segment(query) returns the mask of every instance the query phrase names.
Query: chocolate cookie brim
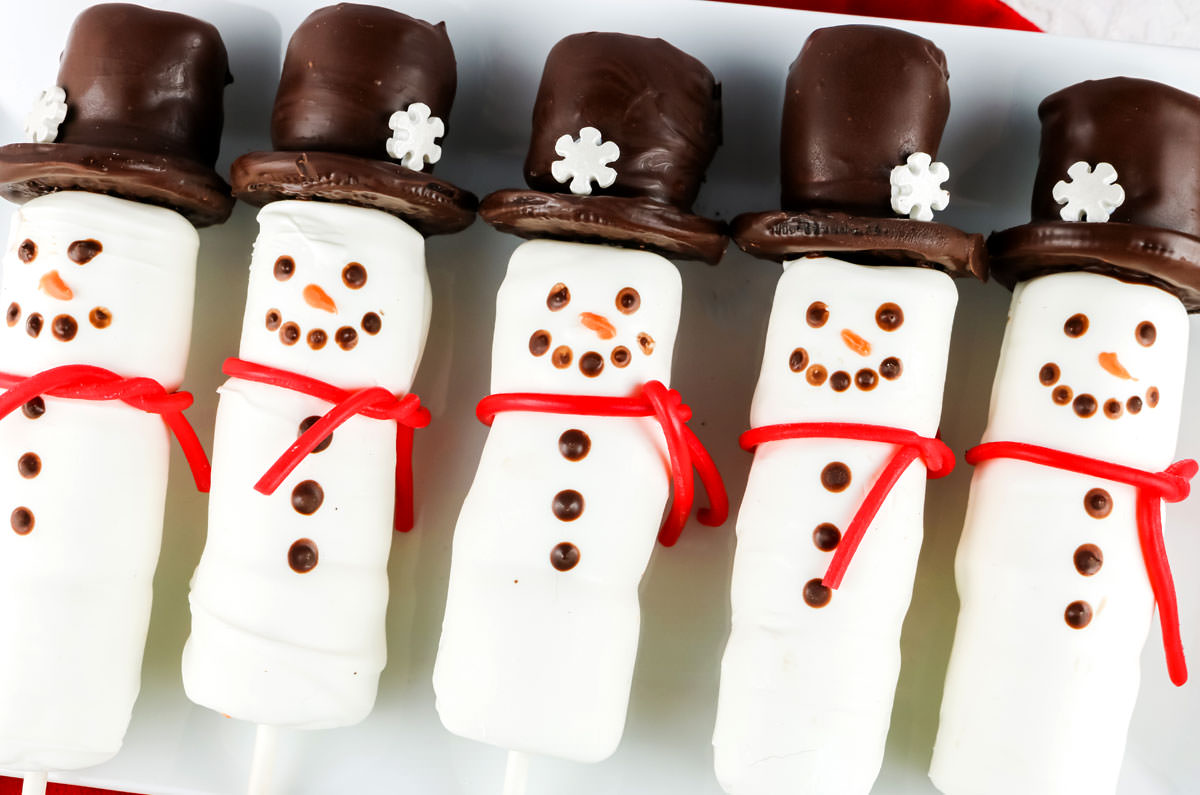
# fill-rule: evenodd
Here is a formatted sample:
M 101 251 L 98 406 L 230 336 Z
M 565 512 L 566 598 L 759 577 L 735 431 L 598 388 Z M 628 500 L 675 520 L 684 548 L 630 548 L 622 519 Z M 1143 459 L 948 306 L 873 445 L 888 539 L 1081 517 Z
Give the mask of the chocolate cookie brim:
M 215 172 L 190 160 L 161 155 L 67 143 L 20 143 L 0 147 L 0 196 L 19 205 L 50 192 L 73 190 L 101 193 L 169 208 L 178 212 L 197 227 L 219 224 L 229 217 L 234 204 L 229 185 Z
M 901 218 L 862 217 L 843 213 L 814 211 L 802 212 L 780 210 L 738 215 L 731 224 L 732 234 L 739 247 L 753 256 L 778 261 L 808 254 L 869 254 L 871 260 L 936 268 L 954 275 L 971 275 L 986 281 L 988 269 L 983 235 L 964 232 L 948 225 Z
M 1050 273 L 1079 270 L 1110 275 L 1128 281 L 1155 285 L 1177 296 L 1190 314 L 1200 312 L 1200 239 L 1187 234 L 1166 229 L 1118 222 L 1093 223 L 1048 221 L 1028 224 L 993 233 L 987 243 L 992 271 L 997 281 L 1010 288 L 1019 282 Z
M 235 197 L 255 206 L 286 199 L 318 200 L 378 209 L 404 219 L 426 237 L 460 231 L 473 222 L 478 201 L 474 195 L 449 183 L 392 162 L 336 153 L 309 151 L 252 152 L 237 159 L 231 167 L 231 180 Z
M 613 245 L 650 250 L 668 257 L 699 260 L 716 265 L 729 243 L 724 223 L 683 212 L 671 205 L 654 200 L 615 196 L 582 196 L 525 190 L 501 190 L 486 196 L 480 205 L 479 214 L 489 224 L 501 231 L 527 238 L 546 238 Z

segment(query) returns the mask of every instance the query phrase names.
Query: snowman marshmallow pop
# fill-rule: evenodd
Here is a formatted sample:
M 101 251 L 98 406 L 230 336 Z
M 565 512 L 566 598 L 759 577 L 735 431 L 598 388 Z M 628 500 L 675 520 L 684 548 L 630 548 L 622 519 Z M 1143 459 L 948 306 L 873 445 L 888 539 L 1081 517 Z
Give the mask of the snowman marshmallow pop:
M 0 766 L 25 773 L 25 792 L 43 791 L 47 772 L 94 766 L 118 753 L 139 691 L 141 665 L 152 603 L 152 583 L 161 544 L 171 430 L 186 453 L 198 488 L 208 488 L 208 461 L 182 410 L 192 403 L 189 393 L 176 391 L 184 375 L 190 336 L 198 238 L 195 228 L 224 221 L 233 206 L 229 188 L 213 169 L 222 125 L 222 95 L 229 78 L 225 48 L 215 27 L 191 17 L 128 5 L 98 5 L 76 18 L 62 55 L 57 85 L 43 93 L 26 123 L 32 142 L 0 147 L 0 195 L 19 203 L 0 269 L 0 301 L 7 315 L 0 331 L 0 441 L 0 487 L 11 532 L 0 534 Z
M 899 638 L 910 599 L 922 537 L 925 479 L 949 473 L 954 457 L 936 438 L 956 294 L 951 276 L 983 275 L 983 238 L 931 221 L 932 210 L 946 207 L 946 166 L 933 161 L 950 110 L 945 56 L 931 41 L 899 30 L 870 26 L 840 26 L 814 31 L 789 71 L 783 115 L 782 172 L 784 210 L 739 216 L 733 223 L 735 239 L 749 254 L 784 261 L 771 313 L 749 430 L 740 442 L 755 455 L 737 523 L 738 543 L 731 588 L 732 629 L 723 660 L 714 744 L 716 774 L 724 790 L 735 795 L 867 795 L 881 766 L 900 663 Z
M 232 165 L 235 195 L 262 208 L 251 263 L 239 358 L 227 360 L 215 428 L 213 482 L 206 544 L 191 586 L 192 628 L 181 660 L 185 690 L 191 701 L 260 726 L 249 790 L 268 791 L 277 727 L 314 729 L 353 725 L 371 712 L 386 654 L 387 563 L 393 528 L 412 528 L 411 433 L 430 419 L 410 389 L 425 342 L 432 307 L 423 236 L 458 231 L 473 222 L 476 197 L 424 172 L 441 154 L 438 145 L 456 88 L 456 63 L 446 28 L 373 6 L 344 4 L 315 11 L 294 32 L 287 50 L 272 115 L 272 151 L 246 154 Z
M 1168 86 L 1140 79 L 1114 78 L 1073 85 L 1044 99 L 1038 110 L 1043 132 L 1030 223 L 995 234 L 988 240 L 995 276 L 1014 291 L 982 444 L 967 453 L 966 461 L 976 465 L 955 571 L 961 605 L 930 774 L 935 786 L 948 795 L 1039 793 L 1102 795 L 1114 793 L 1139 682 L 1139 659 L 1157 605 L 1168 674 L 1177 686 L 1186 680 L 1174 588 L 1163 545 L 1162 503 L 1185 499 L 1196 463 L 1171 461 L 1182 410 L 1189 312 L 1200 311 L 1200 99 Z
M 507 793 L 520 793 L 529 751 L 589 763 L 612 755 L 623 733 L 640 625 L 638 586 L 655 543 L 675 544 L 691 510 L 697 469 L 712 506 L 698 513 L 701 523 L 719 526 L 728 514 L 724 488 L 710 458 L 685 423 L 691 412 L 667 386 L 681 308 L 681 276 L 666 256 L 717 262 L 727 243 L 722 226 L 689 210 L 720 139 L 719 85 L 703 64 L 664 41 L 611 33 L 587 33 L 567 37 L 554 46 L 547 59 L 533 114 L 533 133 L 525 168 L 530 189 L 494 192 L 481 203 L 480 216 L 501 230 L 536 239 L 517 247 L 498 293 L 490 394 L 476 412 L 491 429 L 455 530 L 446 612 L 433 678 L 441 721 L 455 734 L 510 749 Z

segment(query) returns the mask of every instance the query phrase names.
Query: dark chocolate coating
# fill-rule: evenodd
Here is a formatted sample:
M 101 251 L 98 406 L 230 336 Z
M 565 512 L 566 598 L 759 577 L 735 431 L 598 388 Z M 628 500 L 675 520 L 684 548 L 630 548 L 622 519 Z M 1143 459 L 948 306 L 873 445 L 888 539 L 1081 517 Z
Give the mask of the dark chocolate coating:
M 892 28 L 859 24 L 817 29 L 806 41 L 787 78 L 782 127 L 782 206 L 790 210 L 823 209 L 888 217 L 894 215 L 890 205 L 890 171 L 917 151 L 935 157 L 949 112 L 948 72 L 944 55 L 930 40 Z
M 430 107 L 432 114 L 447 124 L 456 89 L 456 59 L 443 23 L 432 24 L 377 6 L 344 3 L 315 10 L 296 30 L 288 45 L 272 114 L 271 139 L 276 150 L 333 152 L 373 159 L 386 159 L 386 142 L 393 134 L 387 123 L 392 114 L 420 101 Z
M 582 127 L 596 127 L 605 141 L 612 140 L 620 147 L 620 157 L 609 165 L 617 171 L 616 182 L 607 189 L 593 185 L 591 194 L 651 198 L 685 211 L 690 210 L 721 139 L 720 86 L 707 68 L 699 61 L 665 41 L 615 33 L 592 32 L 566 36 L 549 52 L 534 107 L 532 134 L 525 165 L 526 181 L 531 188 L 550 193 L 568 192 L 568 186 L 553 179 L 550 163 L 560 159 L 554 144 L 565 133 L 576 139 Z

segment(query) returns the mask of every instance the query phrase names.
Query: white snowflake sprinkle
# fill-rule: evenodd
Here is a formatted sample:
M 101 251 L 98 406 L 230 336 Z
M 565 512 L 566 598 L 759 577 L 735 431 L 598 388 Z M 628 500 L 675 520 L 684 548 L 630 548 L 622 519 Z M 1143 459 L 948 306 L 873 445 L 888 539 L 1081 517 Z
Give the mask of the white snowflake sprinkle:
M 1052 197 L 1058 203 L 1064 205 L 1060 211 L 1061 218 L 1066 221 L 1107 222 L 1110 218 L 1111 212 L 1122 204 L 1125 198 L 1124 190 L 1116 181 L 1118 176 L 1114 167 L 1106 162 L 1098 162 L 1094 169 L 1085 161 L 1078 161 L 1069 167 L 1067 172 L 1072 181 L 1059 180 L 1052 188 Z
M 607 164 L 619 159 L 620 153 L 618 145 L 612 141 L 602 142 L 601 132 L 595 127 L 585 127 L 580 130 L 578 140 L 574 139 L 568 134 L 563 135 L 555 142 L 555 152 L 563 158 L 551 163 L 551 174 L 558 183 L 570 182 L 569 190 L 575 195 L 587 195 L 591 193 L 593 180 L 600 188 L 610 187 L 616 180 L 617 172 Z
M 932 161 L 931 155 L 921 152 L 916 152 L 908 156 L 905 164 L 896 166 L 892 169 L 890 177 L 891 191 L 891 208 L 897 213 L 918 221 L 932 221 L 934 211 L 943 211 L 949 204 L 949 192 L 939 187 L 949 178 L 949 169 L 944 163 Z
M 435 141 L 444 135 L 445 127 L 440 117 L 432 116 L 430 107 L 423 103 L 411 103 L 407 109 L 393 113 L 389 120 L 389 127 L 395 132 L 386 142 L 386 149 L 389 156 L 400 161 L 403 166 L 415 170 L 421 170 L 426 163 L 436 163 L 440 158 L 442 149 Z
M 47 143 L 54 142 L 58 135 L 59 127 L 65 119 L 68 109 L 65 90 L 57 85 L 41 91 L 25 121 L 25 133 L 28 139 L 34 143 Z

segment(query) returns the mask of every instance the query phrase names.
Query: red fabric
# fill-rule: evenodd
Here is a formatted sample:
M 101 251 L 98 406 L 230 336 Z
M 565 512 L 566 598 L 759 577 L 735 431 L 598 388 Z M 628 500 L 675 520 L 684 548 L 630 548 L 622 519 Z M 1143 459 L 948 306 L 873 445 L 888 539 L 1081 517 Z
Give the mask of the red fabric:
M 1200 468 L 1196 461 L 1187 459 L 1174 463 L 1164 471 L 1155 473 L 1045 447 L 1015 442 L 993 442 L 979 445 L 966 452 L 965 459 L 970 465 L 997 458 L 1014 459 L 1095 477 L 1132 486 L 1137 490 L 1137 515 L 1139 539 L 1148 576 L 1158 608 L 1168 671 L 1171 680 L 1177 687 L 1187 682 L 1187 668 L 1181 641 L 1175 589 L 1162 535 L 1160 501 L 1178 502 L 1187 498 L 1190 492 L 1190 481 Z
M 211 468 L 207 456 L 194 430 L 182 412 L 193 403 L 192 394 L 181 391 L 169 392 L 155 380 L 143 377 L 125 378 L 107 369 L 86 365 L 66 365 L 49 369 L 27 378 L 0 372 L 0 386 L 8 390 L 0 399 L 0 420 L 32 399 L 43 395 L 80 400 L 119 400 L 134 408 L 159 415 L 176 438 L 189 464 L 197 489 L 202 492 L 209 491 Z
M 47 786 L 46 791 L 47 795 L 124 795 L 115 791 L 61 784 L 50 782 Z M 22 784 L 21 779 L 0 776 L 0 795 L 20 795 Z
M 855 423 L 808 422 L 771 425 L 749 429 L 740 436 L 739 443 L 742 448 L 751 452 L 759 445 L 767 442 L 801 438 L 843 439 L 883 443 L 898 446 L 880 473 L 843 534 L 822 581 L 825 586 L 835 589 L 840 586 L 854 554 L 867 530 L 898 479 L 912 462 L 919 457 L 928 470 L 927 477 L 933 479 L 944 477 L 953 470 L 955 463 L 953 452 L 939 439 L 920 436 L 913 432 L 890 427 Z
M 428 409 L 424 408 L 415 394 L 395 395 L 380 386 L 370 387 L 351 392 L 319 380 L 292 372 L 231 357 L 224 362 L 222 370 L 228 376 L 270 385 L 302 393 L 335 405 L 326 414 L 303 433 L 280 456 L 255 485 L 255 490 L 269 496 L 314 448 L 346 420 L 358 414 L 374 419 L 393 420 L 397 423 L 394 524 L 396 531 L 407 532 L 413 528 L 412 446 L 414 429 L 426 427 L 431 419 Z
M 691 418 L 691 411 L 676 390 L 668 389 L 658 380 L 645 383 L 639 396 L 626 398 L 533 393 L 506 393 L 487 396 L 478 403 L 476 413 L 479 420 L 490 427 L 497 412 L 516 411 L 618 417 L 655 417 L 665 434 L 671 466 L 674 495 L 658 537 L 659 542 L 668 547 L 673 546 L 681 534 L 694 502 L 693 467 L 700 478 L 712 506 L 697 512 L 697 519 L 703 525 L 715 527 L 724 523 L 728 515 L 729 504 L 723 481 L 712 459 L 697 437 L 685 423 Z
M 906 0 L 902 3 L 895 0 L 723 0 L 742 4 L 772 6 L 784 8 L 918 21 L 924 21 L 1040 32 L 1040 28 L 998 0 L 958 0 L 954 3 L 943 0 Z

